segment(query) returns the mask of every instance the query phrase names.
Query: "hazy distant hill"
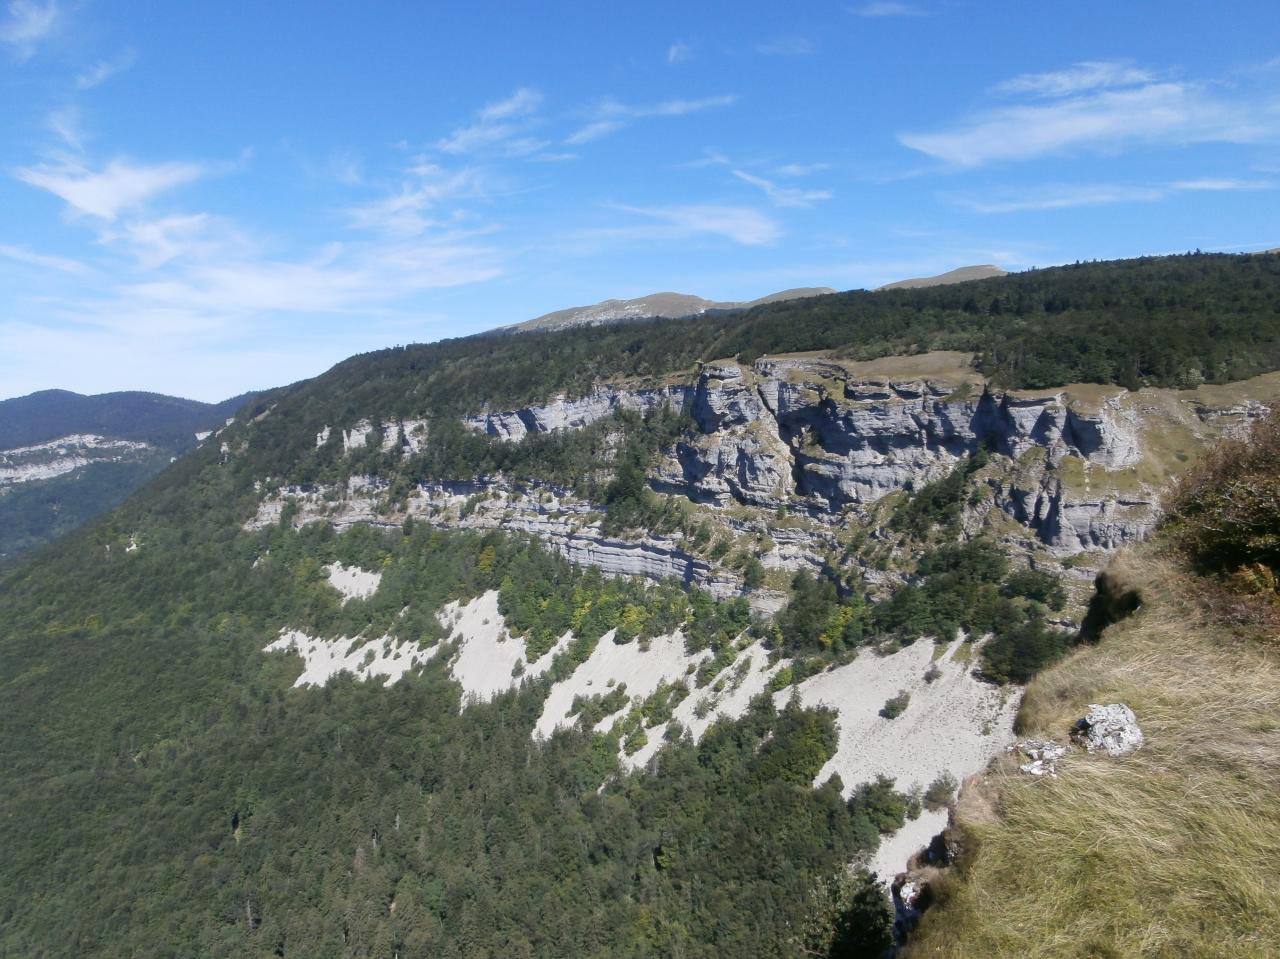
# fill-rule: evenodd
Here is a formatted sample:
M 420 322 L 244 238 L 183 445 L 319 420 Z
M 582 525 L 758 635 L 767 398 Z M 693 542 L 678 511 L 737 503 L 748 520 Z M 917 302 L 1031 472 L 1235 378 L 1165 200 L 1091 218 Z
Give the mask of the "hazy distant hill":
M 834 289 L 822 287 L 789 289 L 748 301 L 712 301 L 694 295 L 671 292 L 662 292 L 632 299 L 609 299 L 593 305 L 563 309 L 505 328 L 512 331 L 555 330 L 578 326 L 593 326 L 651 318 L 680 318 L 701 315 L 710 312 L 744 310 L 762 304 L 834 293 Z
M 878 290 L 925 288 L 1008 275 L 1006 270 L 994 265 L 985 264 L 961 267 L 936 276 L 906 279 L 881 286 Z
M 245 394 L 214 404 L 148 392 L 130 391 L 85 395 L 65 390 L 53 389 L 0 401 L 0 451 L 54 439 L 76 433 L 100 434 L 123 439 L 157 441 L 190 436 L 196 432 L 210 429 L 235 412 L 252 394 Z
M 195 446 L 198 434 L 218 428 L 249 398 L 248 394 L 214 404 L 146 392 L 118 392 L 88 396 L 55 388 L 0 402 L 0 562 L 54 539 L 117 504 L 172 461 Z

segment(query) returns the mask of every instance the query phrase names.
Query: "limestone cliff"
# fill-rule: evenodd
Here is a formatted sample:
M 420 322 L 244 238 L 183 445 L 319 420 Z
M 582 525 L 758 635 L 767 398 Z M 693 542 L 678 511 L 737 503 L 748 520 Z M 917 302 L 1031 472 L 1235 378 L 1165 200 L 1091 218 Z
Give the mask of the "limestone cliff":
M 622 411 L 681 410 L 693 423 L 684 437 L 659 455 L 648 476 L 653 490 L 686 500 L 739 555 L 758 555 L 766 569 L 820 569 L 858 527 L 876 540 L 886 505 L 947 474 L 981 448 L 991 454 L 989 464 L 975 475 L 964 518 L 969 532 L 992 531 L 1012 547 L 1056 566 L 1071 558 L 1082 578 L 1105 563 L 1106 553 L 1143 537 L 1158 518 L 1160 491 L 1209 439 L 1246 423 L 1280 396 L 1280 374 L 1228 387 L 1204 387 L 1196 391 L 1141 390 L 1083 384 L 1038 392 L 996 390 L 975 373 L 961 354 L 938 354 L 859 363 L 823 356 L 764 357 L 749 366 L 730 361 L 703 364 L 686 382 L 601 384 L 582 397 L 556 396 L 542 404 L 509 410 L 482 410 L 464 418 L 467 427 L 514 444 L 530 434 L 579 429 Z M 295 503 L 294 522 L 399 524 L 408 515 L 453 528 L 497 528 L 533 534 L 576 562 L 594 565 L 612 574 L 681 579 L 725 596 L 743 592 L 739 576 L 682 533 L 610 535 L 603 531 L 600 505 L 578 500 L 567 490 L 495 476 L 454 484 L 425 483 L 393 503 L 384 478 L 356 476 L 342 489 L 266 488 L 254 525 L 275 522 L 288 502 Z M 429 443 L 428 420 L 395 420 L 378 427 L 369 416 L 347 425 L 326 426 L 316 438 L 319 447 L 336 431 L 346 452 L 372 444 L 414 455 Z M 782 601 L 777 591 L 750 590 L 754 605 L 768 609 Z M 880 581 L 885 570 L 855 555 L 869 581 Z

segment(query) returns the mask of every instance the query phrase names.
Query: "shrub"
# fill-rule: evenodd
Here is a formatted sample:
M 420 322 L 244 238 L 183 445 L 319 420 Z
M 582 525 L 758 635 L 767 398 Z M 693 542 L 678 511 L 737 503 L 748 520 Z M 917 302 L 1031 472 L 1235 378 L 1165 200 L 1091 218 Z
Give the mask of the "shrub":
M 923 676 L 925 682 L 931 684 L 940 678 L 942 674 L 940 667 L 935 662 L 928 667 Z
M 894 944 L 893 931 L 894 911 L 886 891 L 872 874 L 862 871 L 855 873 L 844 871 L 816 885 L 809 898 L 809 912 L 796 940 L 799 955 L 827 957 L 831 959 L 877 959 L 887 954 Z
M 901 829 L 906 820 L 908 798 L 894 789 L 894 779 L 881 775 L 871 782 L 862 784 L 855 789 L 849 800 L 849 811 L 856 817 L 863 816 L 872 823 L 881 834 L 889 834 Z
M 887 719 L 894 719 L 903 713 L 907 709 L 910 699 L 909 693 L 905 690 L 901 690 L 897 695 L 887 700 L 879 712 L 880 716 Z
M 1055 611 L 1062 610 L 1066 602 L 1066 592 L 1059 579 L 1052 574 L 1042 571 L 1028 569 L 1015 572 L 1008 577 L 1001 589 L 1001 594 L 1008 598 L 1022 597 L 1036 601 Z
M 912 788 L 906 795 L 905 816 L 907 820 L 913 821 L 919 818 L 924 807 L 923 800 L 923 789 L 919 784 L 915 784 Z
M 1256 569 L 1280 570 L 1280 414 L 1273 412 L 1254 423 L 1248 438 L 1225 440 L 1208 453 L 1177 485 L 1170 502 L 1165 526 L 1166 532 L 1200 571 L 1229 577 L 1241 570 L 1255 569 L 1254 575 L 1242 578 L 1246 587 L 1251 581 L 1274 587 L 1275 579 Z
M 792 684 L 795 680 L 795 673 L 792 667 L 788 665 L 779 670 L 770 681 L 769 686 L 770 690 L 776 692 L 786 688 Z
M 954 798 L 957 788 L 957 783 L 953 775 L 948 771 L 943 771 L 927 788 L 924 794 L 923 801 L 925 808 L 931 811 L 938 811 L 948 806 Z
M 638 728 L 628 736 L 624 743 L 624 750 L 627 756 L 633 755 L 648 744 L 648 736 L 643 728 Z
M 1027 621 L 1003 630 L 982 648 L 982 675 L 992 682 L 1025 684 L 1038 672 L 1061 657 L 1072 645 L 1073 637 L 1069 634 L 1047 627 L 1041 621 Z

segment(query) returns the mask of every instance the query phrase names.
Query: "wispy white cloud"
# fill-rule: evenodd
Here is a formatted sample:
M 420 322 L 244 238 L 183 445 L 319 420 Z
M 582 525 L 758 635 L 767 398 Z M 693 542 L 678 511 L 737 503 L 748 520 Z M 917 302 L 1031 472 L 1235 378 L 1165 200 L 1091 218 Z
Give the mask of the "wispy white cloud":
M 899 140 L 906 146 L 956 166 L 973 168 L 994 161 L 1024 160 L 1076 148 L 1111 149 L 1138 144 L 1183 145 L 1206 142 L 1246 143 L 1258 140 L 1280 128 L 1280 113 L 1274 104 L 1265 105 L 1236 103 L 1214 97 L 1197 85 L 1179 82 L 1156 82 L 1129 89 L 1108 89 L 1081 96 L 1059 98 L 1047 103 L 1025 104 L 994 110 L 940 132 L 899 134 Z
M 492 185 L 488 177 L 475 169 L 447 170 L 433 163 L 422 161 L 411 166 L 398 190 L 382 198 L 348 208 L 346 212 L 352 226 L 395 236 L 407 237 L 420 235 L 433 227 L 441 225 L 446 216 L 435 211 L 443 204 L 487 195 Z
M 59 138 L 65 146 L 78 153 L 83 150 L 86 137 L 82 125 L 81 116 L 78 107 L 70 105 L 52 111 L 46 118 L 46 127 Z
M 84 275 L 90 271 L 82 262 L 63 257 L 35 252 L 24 247 L 0 243 L 0 257 L 33 267 L 75 275 Z
M 770 41 L 756 44 L 754 49 L 757 53 L 767 56 L 805 56 L 813 53 L 815 48 L 811 41 L 802 37 L 794 36 L 780 38 Z
M 574 146 L 584 144 L 602 138 L 623 128 L 627 125 L 623 120 L 597 120 L 586 124 L 575 131 L 564 140 L 565 144 Z
M 625 128 L 636 120 L 661 117 L 679 117 L 704 111 L 729 106 L 736 102 L 736 96 L 727 94 L 694 99 L 677 98 L 650 104 L 629 104 L 613 99 L 607 99 L 598 104 L 591 113 L 592 119 L 565 138 L 565 144 L 578 145 L 596 140 Z
M 1258 179 L 1222 178 L 1205 177 L 1201 178 L 1178 181 L 1171 185 L 1172 189 L 1184 191 L 1207 191 L 1212 192 L 1235 191 L 1246 191 L 1272 189 L 1276 186 L 1272 181 Z
M 696 159 L 682 162 L 674 165 L 677 169 L 703 169 L 716 166 L 732 166 L 732 161 L 725 153 L 713 148 L 705 148 L 702 156 Z
M 994 88 L 995 92 L 1008 95 L 1027 95 L 1039 97 L 1061 97 L 1099 89 L 1142 85 L 1152 82 L 1157 78 L 1151 71 L 1135 67 L 1128 63 L 1112 61 L 1084 61 L 1062 70 L 1031 74 L 1023 74 L 997 84 Z
M 953 197 L 953 201 L 959 206 L 982 214 L 1001 214 L 1066 209 L 1080 207 L 1129 203 L 1146 203 L 1160 201 L 1180 192 L 1259 190 L 1275 188 L 1271 181 L 1222 178 L 1203 178 L 1155 185 L 1110 184 L 1058 185 L 1034 190 L 998 194 L 992 197 Z
M 683 42 L 674 42 L 668 48 L 666 57 L 668 64 L 674 64 L 692 61 L 694 57 L 694 51 L 691 45 Z
M 795 178 L 807 176 L 830 169 L 830 164 L 824 163 L 811 163 L 807 164 L 795 163 L 790 163 L 775 168 L 774 172 L 780 176 Z
M 360 186 L 365 184 L 366 180 L 363 162 L 359 155 L 348 150 L 339 150 L 331 154 L 323 170 L 323 174 L 346 186 Z
M 382 197 L 344 209 L 348 229 L 329 242 L 282 246 L 281 237 L 259 238 L 229 218 L 198 210 L 154 212 L 160 198 L 207 175 L 234 170 L 234 165 L 199 162 L 144 163 L 125 158 L 107 160 L 86 156 L 68 121 L 59 135 L 64 144 L 45 161 L 12 171 L 15 179 L 58 197 L 92 241 L 82 262 L 0 242 L 0 268 L 8 261 L 28 285 L 10 294 L 0 326 L 0 380 L 9 390 L 57 385 L 120 387 L 102 380 L 101 367 L 118 358 L 130 385 L 190 394 L 200 382 L 203 396 L 242 389 L 250 355 L 272 353 L 259 345 L 296 337 L 297 349 L 264 364 L 260 385 L 314 373 L 350 353 L 423 337 L 430 291 L 487 281 L 503 273 L 508 254 L 492 237 L 498 227 L 482 221 L 465 203 L 506 182 L 483 164 L 455 170 L 427 157 L 414 157 Z M 476 116 L 476 123 L 500 124 L 531 115 L 536 101 L 522 94 L 486 108 Z M 352 160 L 343 184 L 367 196 L 374 186 Z M 41 382 L 52 370 L 39 358 L 59 350 L 58 383 Z M 225 354 L 225 372 L 206 381 L 210 355 Z
M 342 312 L 396 300 L 416 291 L 474 283 L 497 276 L 500 271 L 492 251 L 481 245 L 446 237 L 429 241 L 348 248 L 340 244 L 329 244 L 312 257 L 300 260 L 255 259 L 201 262 L 183 268 L 176 276 L 124 285 L 117 291 L 122 302 L 151 309 L 165 309 L 193 315 Z M 106 311 L 101 315 L 104 322 L 117 313 Z
M 822 201 L 831 199 L 832 193 L 826 190 L 806 190 L 798 188 L 780 186 L 773 181 L 740 169 L 733 169 L 732 174 L 738 179 L 762 190 L 771 201 L 779 207 L 806 208 Z
M 1124 185 L 1095 184 L 1091 185 L 1053 187 L 1042 190 L 989 199 L 979 199 L 962 197 L 954 198 L 957 205 L 983 214 L 1000 214 L 1073 208 L 1077 207 L 1132 202 L 1149 202 L 1161 199 L 1167 194 L 1161 188 Z
M 62 199 L 77 213 L 112 221 L 123 211 L 139 207 L 156 195 L 194 181 L 206 174 L 207 168 L 200 164 L 176 162 L 142 165 L 116 159 L 98 171 L 70 162 L 52 166 L 48 165 L 19 169 L 16 174 L 18 179 L 30 185 L 49 191 Z
M 234 226 L 203 213 L 116 225 L 99 234 L 114 280 L 96 280 L 41 299 L 33 313 L 0 317 L 0 381 L 13 392 L 74 383 L 80 388 L 147 388 L 211 399 L 244 389 L 250 365 L 262 386 L 316 373 L 350 353 L 421 338 L 430 312 L 415 308 L 411 321 L 403 305 L 422 292 L 489 280 L 502 272 L 501 253 L 468 233 L 442 231 L 429 238 L 325 244 L 299 257 L 262 256 L 257 246 L 236 236 Z M 81 265 L 16 247 L 0 246 L 0 257 L 69 274 L 90 272 Z M 52 370 L 39 358 L 58 355 L 57 382 L 42 381 Z M 118 251 L 139 254 L 133 269 L 113 255 Z M 264 349 L 262 333 L 269 330 L 279 349 Z M 115 367 L 118 379 L 103 381 L 103 368 Z M 275 361 L 255 365 L 258 354 L 270 354 Z M 359 314 L 359 324 L 332 320 Z
M 131 49 L 127 49 L 116 57 L 98 61 L 79 74 L 76 78 L 76 86 L 83 91 L 100 85 L 112 77 L 131 68 L 136 61 L 136 52 Z
M 925 11 L 914 5 L 886 0 L 882 2 L 872 2 L 850 8 L 850 12 L 854 13 L 859 16 L 871 18 L 898 17 L 913 17 L 925 15 Z
M 25 61 L 34 55 L 40 44 L 55 31 L 61 18 L 61 12 L 57 0 L 42 2 L 35 0 L 10 0 L 4 20 L 0 22 L 0 40 L 18 60 Z
M 152 270 L 174 261 L 211 261 L 217 258 L 233 259 L 247 257 L 256 251 L 256 245 L 241 231 L 225 220 L 207 213 L 173 215 L 151 219 L 131 220 L 103 230 L 99 235 L 101 243 L 110 246 L 117 246 L 131 253 L 142 270 Z
M 719 237 L 747 247 L 770 244 L 783 234 L 774 219 L 752 208 L 709 204 L 686 205 L 651 207 L 616 205 L 613 209 L 649 221 L 581 231 L 582 239 L 610 239 L 627 241 L 674 240 L 706 235 Z
M 533 124 L 544 100 L 542 94 L 530 88 L 519 88 L 509 97 L 486 106 L 478 113 L 474 122 L 456 129 L 437 144 L 439 149 L 449 154 L 462 154 L 501 144 L 509 146 L 516 144 L 516 152 L 534 152 L 544 144 L 540 141 L 531 141 L 525 136 Z
M 677 98 L 646 105 L 630 105 L 614 100 L 605 100 L 600 109 L 604 115 L 630 118 L 641 118 L 682 116 L 711 109 L 730 106 L 737 100 L 736 95 L 716 95 L 694 99 Z

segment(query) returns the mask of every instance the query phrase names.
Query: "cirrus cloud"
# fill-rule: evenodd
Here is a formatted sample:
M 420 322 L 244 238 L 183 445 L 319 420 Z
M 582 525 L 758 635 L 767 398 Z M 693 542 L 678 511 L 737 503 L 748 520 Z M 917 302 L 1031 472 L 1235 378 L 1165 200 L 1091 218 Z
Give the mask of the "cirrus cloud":
M 156 195 L 194 181 L 205 175 L 207 168 L 200 164 L 175 162 L 147 165 L 116 159 L 97 171 L 73 162 L 50 166 L 45 165 L 20 169 L 16 174 L 18 180 L 52 193 L 60 198 L 77 214 L 85 214 L 109 221 L 114 221 L 121 212 L 140 206 Z
M 28 60 L 34 55 L 40 44 L 55 31 L 61 18 L 61 11 L 56 0 L 41 3 L 34 0 L 11 0 L 7 8 L 7 16 L 0 23 L 0 42 L 7 46 L 19 61 Z
M 644 207 L 618 204 L 610 208 L 646 221 L 580 231 L 579 237 L 585 239 L 605 239 L 632 241 L 683 239 L 703 235 L 719 237 L 743 246 L 757 246 L 772 243 L 782 235 L 781 228 L 773 219 L 753 208 L 712 204 L 697 204 Z
M 1280 116 L 1274 104 L 1263 110 L 1217 98 L 1198 85 L 1184 82 L 1153 82 L 1126 89 L 1104 89 L 1083 95 L 1060 97 L 1046 103 L 1025 104 L 996 109 L 938 132 L 902 133 L 898 138 L 903 145 L 957 167 L 976 167 L 996 161 L 1020 161 L 1075 149 L 1111 149 L 1142 144 L 1181 145 L 1211 142 L 1252 143 L 1275 131 Z

